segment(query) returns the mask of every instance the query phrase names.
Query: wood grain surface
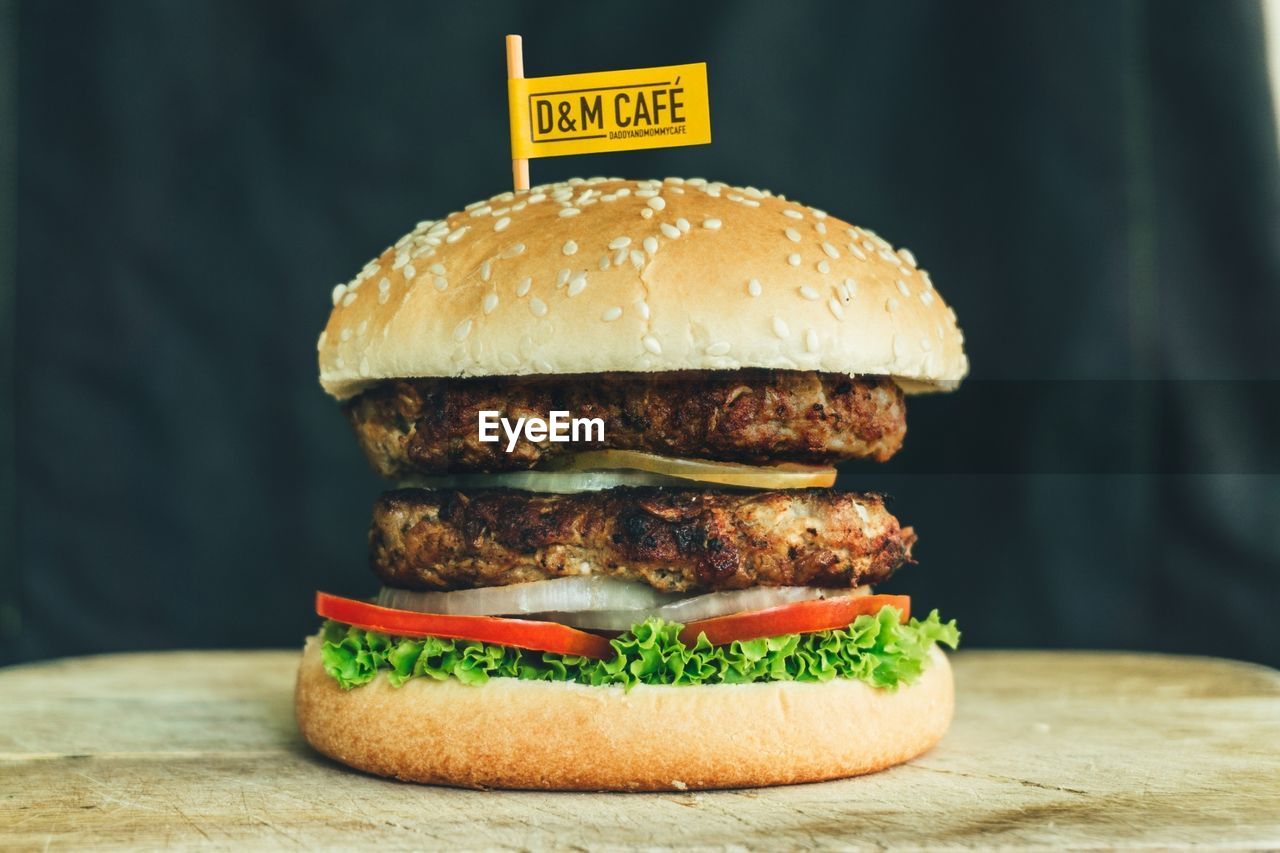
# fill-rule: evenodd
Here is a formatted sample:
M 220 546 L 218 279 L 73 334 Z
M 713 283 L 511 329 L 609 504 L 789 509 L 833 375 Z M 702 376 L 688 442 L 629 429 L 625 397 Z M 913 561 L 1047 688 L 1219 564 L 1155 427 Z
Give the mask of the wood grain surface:
M 315 756 L 298 738 L 291 715 L 294 652 L 144 654 L 81 658 L 0 670 L 0 846 L 6 849 L 195 846 L 230 848 L 596 848 L 630 846 L 723 848 L 978 847 L 1280 847 L 1280 671 L 1215 659 L 1104 653 L 963 652 L 955 656 L 959 702 L 955 725 L 940 747 L 909 765 L 860 779 L 776 789 L 688 794 L 560 794 L 456 790 L 414 786 L 358 775 Z

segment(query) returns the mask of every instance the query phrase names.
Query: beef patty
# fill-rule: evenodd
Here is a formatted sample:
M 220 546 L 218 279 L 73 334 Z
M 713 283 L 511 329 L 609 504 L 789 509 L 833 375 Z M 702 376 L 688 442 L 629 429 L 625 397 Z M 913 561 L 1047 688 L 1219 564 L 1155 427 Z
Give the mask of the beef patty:
M 904 396 L 890 379 L 813 372 L 751 369 L 731 371 L 457 379 L 404 379 L 381 382 L 350 402 L 345 408 L 363 449 L 378 473 L 397 479 L 410 475 L 531 469 L 577 451 L 608 448 L 647 451 L 664 455 L 763 464 L 783 462 L 828 463 L 851 458 L 889 459 L 901 446 L 906 429 Z M 506 441 L 481 443 L 478 436 L 478 412 L 492 409 L 513 422 L 521 416 L 547 418 L 552 410 L 568 411 L 572 417 L 604 419 L 604 441 L 574 443 L 532 442 L 522 437 L 512 453 L 506 452 Z
M 504 585 L 575 575 L 598 574 L 648 583 L 660 591 L 688 592 L 790 585 L 845 587 L 884 581 L 909 557 L 916 536 L 910 527 L 902 528 L 877 494 L 838 493 L 822 489 L 750 492 L 623 487 L 575 494 L 540 494 L 501 489 L 467 491 L 406 489 L 384 493 L 375 506 L 370 536 L 372 568 L 387 586 L 442 590 Z

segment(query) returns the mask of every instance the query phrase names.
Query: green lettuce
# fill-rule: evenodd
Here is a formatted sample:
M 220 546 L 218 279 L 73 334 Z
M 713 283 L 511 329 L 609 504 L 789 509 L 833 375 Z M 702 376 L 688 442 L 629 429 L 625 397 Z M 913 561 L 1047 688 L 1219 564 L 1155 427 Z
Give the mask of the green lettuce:
M 523 650 L 480 642 L 434 638 L 398 638 L 329 620 L 321 628 L 323 668 L 344 690 L 368 683 L 382 672 L 396 688 L 411 678 L 454 679 L 469 685 L 481 685 L 496 677 L 632 687 L 638 684 L 669 685 L 729 684 L 777 681 L 825 682 L 837 678 L 855 679 L 889 691 L 916 680 L 928 664 L 928 650 L 937 642 L 955 649 L 961 636 L 953 621 L 942 623 L 935 609 L 926 619 L 901 623 L 899 610 L 886 606 L 874 615 L 862 615 L 846 628 L 805 634 L 790 634 L 712 646 L 702 634 L 691 648 L 678 639 L 682 625 L 657 619 L 646 620 L 611 641 L 615 656 L 604 660 Z

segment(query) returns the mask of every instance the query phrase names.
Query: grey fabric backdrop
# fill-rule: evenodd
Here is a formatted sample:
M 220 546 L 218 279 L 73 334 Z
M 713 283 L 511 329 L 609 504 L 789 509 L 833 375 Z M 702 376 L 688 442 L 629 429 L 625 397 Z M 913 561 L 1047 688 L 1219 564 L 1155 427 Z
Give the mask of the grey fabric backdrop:
M 849 465 L 843 484 L 891 491 L 898 514 L 921 532 L 920 560 L 891 585 L 959 619 L 971 645 L 1146 647 L 1280 662 L 1273 615 L 1280 598 L 1280 467 L 1277 463 L 1277 318 L 1280 314 L 1280 183 L 1257 3 L 1242 0 L 1045 2 L 646 3 L 0 2 L 0 513 L 0 662 L 117 649 L 294 645 L 312 628 L 311 590 L 370 591 L 362 539 L 379 481 L 367 470 L 338 411 L 316 386 L 313 342 L 329 309 L 329 289 L 411 225 L 507 186 L 502 34 L 523 32 L 530 76 L 703 60 L 711 67 L 713 146 L 534 162 L 536 182 L 578 174 L 697 175 L 770 187 L 872 227 L 914 250 L 957 310 L 966 331 L 975 380 L 953 397 L 912 401 L 907 450 L 889 466 Z

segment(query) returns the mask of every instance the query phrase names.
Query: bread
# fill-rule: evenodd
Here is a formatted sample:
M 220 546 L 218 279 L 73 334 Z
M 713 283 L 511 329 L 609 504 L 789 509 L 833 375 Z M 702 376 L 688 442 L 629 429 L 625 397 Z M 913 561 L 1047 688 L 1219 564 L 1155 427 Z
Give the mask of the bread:
M 826 683 L 771 682 L 740 685 L 677 686 L 597 687 L 568 683 L 493 679 L 481 687 L 417 677 L 394 689 L 383 676 L 366 685 L 344 692 L 322 667 L 318 637 L 309 639 L 298 674 L 295 705 L 298 724 L 306 740 L 322 754 L 364 771 L 405 780 L 457 786 L 531 789 L 648 791 L 748 787 L 817 781 L 873 772 L 910 759 L 931 748 L 946 731 L 953 712 L 953 681 L 947 658 L 935 647 L 928 669 L 916 684 L 893 691 L 875 689 L 859 681 L 837 679 Z
M 964 377 L 968 367 L 955 317 L 909 251 L 895 248 L 874 233 L 769 192 L 695 180 L 640 181 L 595 178 L 501 194 L 435 222 L 424 222 L 364 267 L 354 280 L 333 289 L 333 312 L 318 342 L 321 385 L 335 397 L 345 399 L 377 379 L 720 369 L 762 367 L 895 376 L 908 390 L 949 389 Z

